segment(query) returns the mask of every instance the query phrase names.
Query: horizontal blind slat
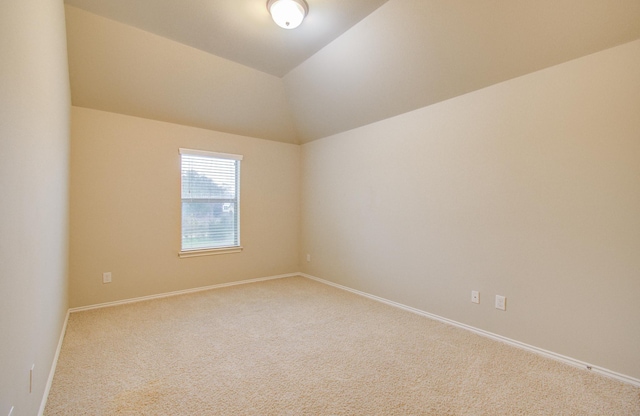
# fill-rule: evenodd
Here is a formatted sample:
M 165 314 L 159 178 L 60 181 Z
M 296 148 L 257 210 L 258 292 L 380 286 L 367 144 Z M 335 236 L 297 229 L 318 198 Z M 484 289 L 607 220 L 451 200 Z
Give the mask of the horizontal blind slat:
M 223 159 L 207 156 L 205 151 L 194 154 L 183 153 L 181 148 L 182 210 L 182 250 L 226 247 L 239 245 L 239 224 L 238 187 L 239 161 L 241 157 L 232 159 Z

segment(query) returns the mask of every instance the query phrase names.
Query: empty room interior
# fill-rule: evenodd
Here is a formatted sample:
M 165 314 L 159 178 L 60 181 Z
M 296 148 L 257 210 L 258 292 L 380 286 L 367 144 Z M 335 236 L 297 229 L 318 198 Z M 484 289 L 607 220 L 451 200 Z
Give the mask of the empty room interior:
M 3 0 L 0 4 L 0 214 L 0 415 L 150 414 L 640 414 L 640 1 L 636 0 L 201 0 Z M 295 29 L 277 20 L 277 8 L 287 3 L 301 13 Z

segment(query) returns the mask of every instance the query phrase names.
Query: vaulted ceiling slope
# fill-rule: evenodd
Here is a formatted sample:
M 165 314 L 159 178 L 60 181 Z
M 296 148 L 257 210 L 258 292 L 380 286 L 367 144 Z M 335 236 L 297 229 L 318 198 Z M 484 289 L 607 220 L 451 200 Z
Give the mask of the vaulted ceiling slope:
M 66 12 L 68 54 L 72 105 L 209 129 L 218 131 L 297 144 L 298 138 L 281 78 L 254 69 L 109 19 L 67 5 Z
M 292 47 L 290 55 L 295 56 L 279 69 L 267 69 L 275 60 L 256 39 L 273 30 L 275 34 L 263 36 L 278 44 L 278 35 L 295 36 L 303 43 L 309 34 L 298 30 L 323 31 L 321 21 L 330 22 L 329 10 L 314 21 L 314 10 L 322 11 L 322 0 L 309 0 L 310 18 L 297 30 L 284 31 L 271 24 L 262 0 L 237 0 L 245 8 L 228 9 L 229 2 L 220 0 L 188 2 L 189 14 L 175 18 L 177 5 L 187 3 L 177 0 L 137 0 L 119 14 L 98 8 L 91 11 L 128 23 L 122 24 L 73 7 L 67 7 L 69 58 L 73 105 L 82 106 L 290 143 L 303 143 L 394 116 L 503 81 L 640 38 L 640 0 L 418 0 L 360 1 L 372 7 L 350 16 L 367 16 L 348 30 L 298 65 L 301 55 Z M 205 21 L 193 20 L 194 30 L 173 27 L 187 25 L 197 3 L 201 13 L 224 15 L 230 24 L 217 23 L 208 33 Z M 211 53 L 203 52 L 207 35 L 237 52 L 235 57 L 220 48 Z M 242 35 L 231 22 L 255 18 L 257 27 Z M 149 28 L 138 19 L 146 13 L 154 14 L 154 28 Z M 103 4 L 113 3 L 97 0 L 67 0 L 67 4 Z M 326 0 L 334 7 L 346 7 L 352 2 Z M 196 39 L 202 36 L 201 45 L 184 39 L 184 32 Z M 163 37 L 149 33 L 163 27 L 171 29 L 161 33 Z M 292 63 L 297 66 L 280 78 Z
M 283 30 L 274 24 L 266 8 L 267 0 L 65 0 L 65 3 L 184 44 L 279 77 L 283 76 L 387 1 L 381 0 L 306 0 L 311 8 L 311 12 L 302 26 L 293 31 Z
M 301 140 L 305 142 L 337 133 L 400 114 L 538 70 L 640 38 L 640 0 L 479 0 L 391 0 L 342 36 L 289 73 L 284 79 Z

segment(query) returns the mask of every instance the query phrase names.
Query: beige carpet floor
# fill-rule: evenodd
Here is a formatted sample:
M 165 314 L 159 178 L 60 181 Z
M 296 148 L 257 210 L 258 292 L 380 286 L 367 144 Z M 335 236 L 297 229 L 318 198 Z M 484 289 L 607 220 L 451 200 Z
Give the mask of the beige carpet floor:
M 640 415 L 640 389 L 588 372 L 398 309 L 300 277 L 274 280 L 71 314 L 44 415 L 459 415 Z

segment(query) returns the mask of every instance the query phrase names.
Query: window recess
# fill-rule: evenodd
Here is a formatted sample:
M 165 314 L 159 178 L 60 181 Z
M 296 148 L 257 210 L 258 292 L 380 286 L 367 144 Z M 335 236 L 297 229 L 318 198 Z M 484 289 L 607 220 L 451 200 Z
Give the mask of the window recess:
M 238 155 L 187 149 L 180 149 L 181 161 L 181 192 L 182 210 L 181 257 L 188 257 L 241 251 L 240 240 L 240 164 L 243 156 Z

